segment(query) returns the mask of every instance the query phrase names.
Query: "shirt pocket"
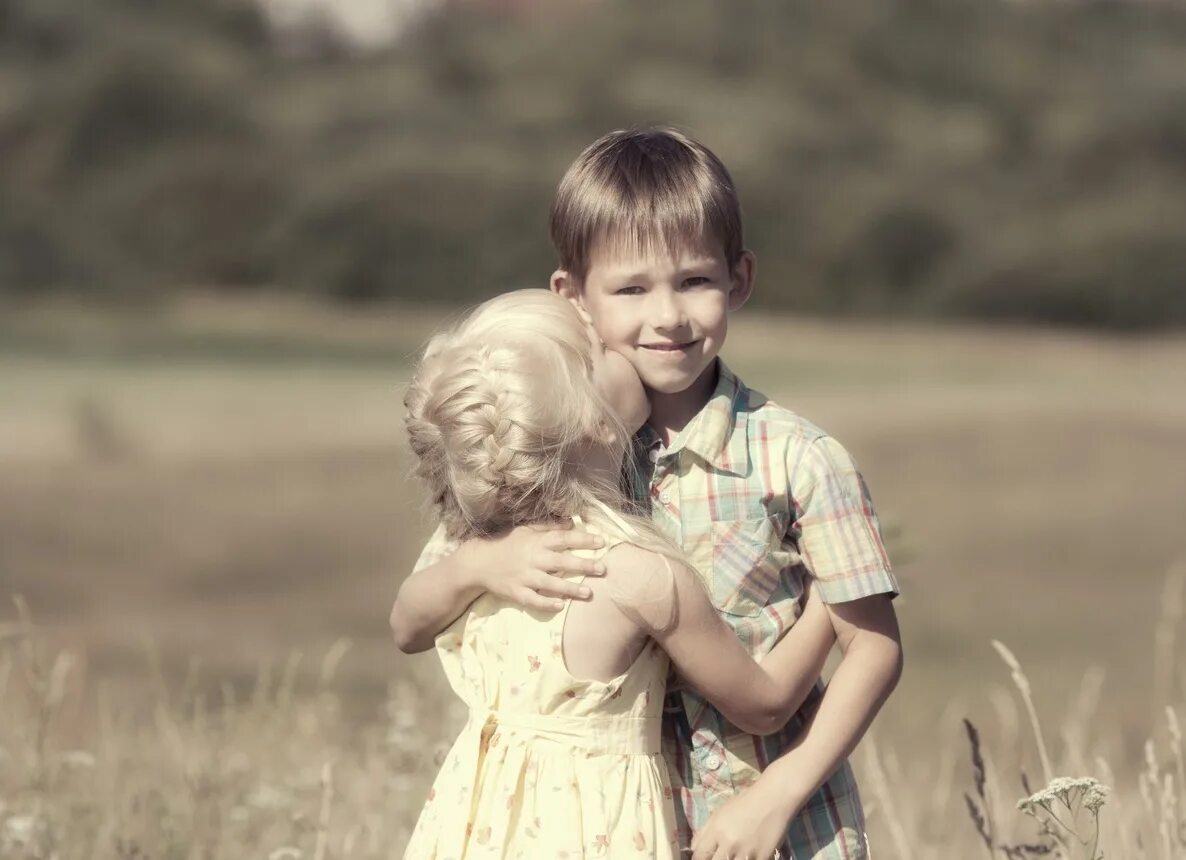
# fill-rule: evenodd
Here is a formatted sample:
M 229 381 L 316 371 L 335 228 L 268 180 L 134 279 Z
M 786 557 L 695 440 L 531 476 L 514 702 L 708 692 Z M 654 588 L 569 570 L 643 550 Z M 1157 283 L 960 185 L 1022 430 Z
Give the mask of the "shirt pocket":
M 711 598 L 717 609 L 730 615 L 743 616 L 756 616 L 766 604 L 779 581 L 780 566 L 775 554 L 778 544 L 777 527 L 779 521 L 777 517 L 763 517 L 757 519 L 711 523 L 712 558 L 711 563 Z

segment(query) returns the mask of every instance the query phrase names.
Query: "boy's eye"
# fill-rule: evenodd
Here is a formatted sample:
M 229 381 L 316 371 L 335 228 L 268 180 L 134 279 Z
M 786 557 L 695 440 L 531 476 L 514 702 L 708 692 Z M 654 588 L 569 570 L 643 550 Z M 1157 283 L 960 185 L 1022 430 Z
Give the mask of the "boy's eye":
M 710 279 L 708 277 L 700 276 L 693 276 L 684 280 L 683 284 L 687 287 L 692 287 L 704 285 L 710 283 Z
M 619 288 L 614 291 L 614 295 L 637 295 L 643 293 L 643 288 L 638 286 L 627 286 Z

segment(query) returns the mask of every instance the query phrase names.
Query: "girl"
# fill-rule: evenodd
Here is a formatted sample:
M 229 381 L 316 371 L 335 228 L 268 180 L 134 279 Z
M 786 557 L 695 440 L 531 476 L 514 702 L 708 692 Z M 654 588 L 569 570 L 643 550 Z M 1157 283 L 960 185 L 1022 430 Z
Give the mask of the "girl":
M 603 564 L 604 575 L 585 580 L 592 599 L 567 602 L 559 612 L 524 610 L 486 593 L 437 638 L 437 650 L 451 685 L 471 710 L 469 720 L 443 763 L 406 851 L 406 860 L 620 857 L 671 859 L 677 855 L 671 792 L 659 747 L 660 714 L 670 659 L 684 680 L 702 690 L 737 726 L 758 734 L 780 728 L 806 697 L 835 638 L 823 604 L 807 599 L 803 616 L 759 666 L 713 609 L 696 575 L 648 520 L 628 515 L 619 480 L 626 445 L 649 414 L 644 388 L 626 358 L 605 350 L 568 301 L 546 290 L 520 290 L 489 300 L 451 330 L 432 339 L 415 371 L 405 402 L 407 432 L 422 477 L 452 539 L 499 534 L 517 526 L 570 520 L 604 539 L 602 549 L 588 552 Z

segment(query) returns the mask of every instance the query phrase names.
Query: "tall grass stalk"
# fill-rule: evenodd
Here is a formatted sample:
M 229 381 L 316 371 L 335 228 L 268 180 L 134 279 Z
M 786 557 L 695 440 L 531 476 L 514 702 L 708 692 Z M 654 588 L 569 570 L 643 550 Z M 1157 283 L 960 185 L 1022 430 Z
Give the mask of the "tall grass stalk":
M 1164 582 L 1161 603 L 1161 612 L 1155 628 L 1154 669 L 1154 710 L 1158 711 L 1171 703 L 1178 652 L 1177 640 L 1186 601 L 1186 559 L 1169 570 Z
M 883 767 L 877 745 L 870 734 L 865 740 L 867 773 L 870 778 L 872 793 L 881 809 L 899 860 L 909 860 L 912 856 L 910 845 Z
M 991 644 L 1011 671 L 1013 681 L 1020 693 L 1028 715 L 1036 742 L 1045 781 L 1049 784 L 1055 776 L 1032 696 L 1030 683 L 1019 662 L 1010 649 L 998 640 L 993 639 Z

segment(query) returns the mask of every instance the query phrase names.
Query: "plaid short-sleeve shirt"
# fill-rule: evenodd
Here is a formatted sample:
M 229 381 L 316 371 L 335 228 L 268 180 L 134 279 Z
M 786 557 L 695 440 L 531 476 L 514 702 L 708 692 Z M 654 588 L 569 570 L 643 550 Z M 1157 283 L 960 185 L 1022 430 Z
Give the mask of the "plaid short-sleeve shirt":
M 632 485 L 636 502 L 648 508 L 655 524 L 684 549 L 703 577 L 715 605 L 751 654 L 767 654 L 799 615 L 805 580 L 813 576 L 825 602 L 840 603 L 882 593 L 897 594 L 898 587 L 886 555 L 868 491 L 851 457 L 840 444 L 806 420 L 747 387 L 720 361 L 718 383 L 711 399 L 666 449 L 649 426 L 639 434 Z M 664 726 L 665 750 L 677 799 L 682 845 L 728 797 L 754 782 L 762 770 L 788 748 L 823 694 L 819 682 L 804 707 L 779 733 L 759 738 L 735 727 L 696 691 L 673 683 L 666 704 Z M 865 856 L 863 815 L 852 771 L 846 762 L 831 776 L 790 825 L 782 855 L 797 858 L 859 858 Z

